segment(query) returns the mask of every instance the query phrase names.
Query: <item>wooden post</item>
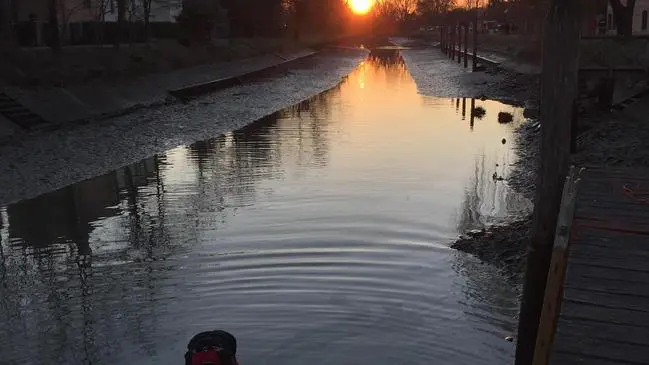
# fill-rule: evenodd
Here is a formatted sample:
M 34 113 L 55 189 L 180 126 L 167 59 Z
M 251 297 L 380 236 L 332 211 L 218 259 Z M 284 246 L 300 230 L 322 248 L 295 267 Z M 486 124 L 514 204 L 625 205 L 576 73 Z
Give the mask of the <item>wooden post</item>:
M 57 0 L 48 0 L 48 16 L 50 24 L 50 46 L 55 53 L 60 52 L 61 48 L 61 40 L 59 28 L 59 19 L 58 14 L 59 4 Z
M 580 31 L 581 0 L 551 0 L 544 29 L 543 53 L 541 83 L 541 156 L 536 185 L 535 207 L 531 233 L 531 242 L 528 257 L 519 320 L 515 365 L 532 365 L 551 258 L 553 244 L 561 202 L 564 179 L 568 172 L 570 154 L 571 122 L 574 102 L 577 96 Z
M 466 98 L 462 98 L 462 120 L 465 120 L 466 114 Z
M 473 23 L 473 51 L 472 70 L 475 72 L 477 69 L 477 60 L 478 38 L 478 19 L 477 10 L 476 13 Z
M 475 118 L 475 98 L 473 98 L 471 99 L 470 110 L 470 130 L 473 131 Z
M 533 365 L 548 365 L 552 348 L 562 301 L 562 295 L 568 258 L 570 236 L 575 207 L 579 178 L 583 169 L 578 170 L 573 166 L 565 180 L 552 251 L 551 265 L 547 280 L 541 316 L 534 353 Z
M 454 56 L 455 38 L 453 29 L 450 25 L 449 27 L 450 42 L 449 47 L 449 57 L 452 61 L 454 58 Z
M 445 51 L 446 37 L 446 29 L 443 25 L 441 28 L 442 40 L 442 53 L 445 54 L 446 50 Z
M 458 64 L 461 64 L 462 60 L 462 28 L 460 24 L 458 22 L 458 24 L 456 27 L 456 28 L 458 32 L 458 36 L 457 59 Z
M 446 54 L 447 54 L 447 50 L 448 38 L 447 30 L 446 26 L 443 26 L 442 28 L 444 43 L 443 53 Z
M 446 39 L 446 28 L 441 26 L 440 31 L 442 33 L 441 38 L 442 36 L 442 41 L 441 45 L 442 53 L 446 53 L 446 45 L 445 47 Z
M 465 31 L 464 36 L 464 68 L 468 68 L 468 39 L 469 27 L 468 23 L 465 23 L 464 27 Z
M 444 50 L 444 32 L 443 27 L 440 27 L 440 49 L 442 52 L 443 54 Z

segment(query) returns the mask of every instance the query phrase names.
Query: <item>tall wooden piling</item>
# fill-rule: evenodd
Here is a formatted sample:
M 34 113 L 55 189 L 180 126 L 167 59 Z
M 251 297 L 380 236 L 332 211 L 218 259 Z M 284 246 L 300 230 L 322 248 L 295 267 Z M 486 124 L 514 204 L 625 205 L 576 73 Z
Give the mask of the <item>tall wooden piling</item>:
M 455 41 L 454 32 L 451 26 L 449 26 L 449 34 L 450 38 L 449 49 L 449 57 L 452 61 L 454 58 L 454 49 Z
M 476 11 L 475 17 L 473 21 L 473 55 L 472 66 L 472 70 L 475 71 L 477 70 L 477 58 L 478 36 L 478 18 L 477 13 Z
M 443 28 L 440 28 L 439 31 L 439 37 L 440 43 L 439 41 L 440 50 L 443 51 Z
M 475 98 L 473 98 L 471 99 L 470 108 L 470 130 L 473 131 L 475 119 Z
M 445 54 L 445 50 L 446 36 L 445 32 L 446 32 L 445 28 L 443 25 L 440 29 L 440 34 L 441 32 L 440 39 L 441 39 L 440 46 L 442 53 Z
M 462 98 L 462 120 L 465 120 L 466 114 L 466 98 Z
M 448 41 L 448 36 L 446 33 L 446 27 L 442 27 L 441 29 L 442 35 L 442 53 L 446 54 L 446 44 Z
M 460 24 L 458 22 L 458 24 L 456 27 L 458 33 L 458 37 L 457 56 L 457 63 L 460 64 L 461 64 L 462 60 L 462 28 Z
M 543 118 L 543 126 L 541 130 L 541 150 L 539 162 L 533 220 L 520 310 L 515 365 L 532 365 L 543 305 L 548 274 L 550 270 L 553 246 L 564 187 L 563 183 L 569 169 L 570 158 L 571 121 L 578 90 L 579 49 L 581 24 L 580 20 L 583 10 L 582 2 L 577 0 L 550 0 L 544 28 L 542 60 L 541 89 L 541 106 L 540 111 Z M 590 365 L 595 361 L 586 360 Z M 617 340 L 614 334 L 611 339 Z M 633 362 L 619 361 L 628 364 Z M 611 313 L 608 308 L 603 310 Z M 621 258 L 621 262 L 628 262 Z
M 465 23 L 464 28 L 465 28 L 464 39 L 464 68 L 468 68 L 468 42 L 469 24 L 467 23 Z

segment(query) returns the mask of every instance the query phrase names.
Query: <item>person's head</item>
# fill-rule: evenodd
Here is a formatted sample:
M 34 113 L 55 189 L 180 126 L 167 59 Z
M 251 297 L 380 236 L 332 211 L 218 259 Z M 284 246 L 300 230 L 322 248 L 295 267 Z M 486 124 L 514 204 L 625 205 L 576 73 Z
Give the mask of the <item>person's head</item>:
M 238 365 L 236 358 L 236 352 L 237 348 L 236 339 L 233 335 L 225 331 L 220 330 L 202 332 L 196 335 L 189 341 L 185 355 L 185 365 Z

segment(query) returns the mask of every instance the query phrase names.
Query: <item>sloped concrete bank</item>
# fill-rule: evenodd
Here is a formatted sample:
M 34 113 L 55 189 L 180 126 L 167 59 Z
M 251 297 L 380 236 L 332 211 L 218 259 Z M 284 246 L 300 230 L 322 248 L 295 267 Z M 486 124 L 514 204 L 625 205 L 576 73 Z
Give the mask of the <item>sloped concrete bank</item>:
M 0 146 L 0 201 L 0 205 L 36 196 L 129 164 L 175 147 L 210 138 L 241 127 L 283 108 L 295 104 L 323 91 L 333 88 L 367 56 L 367 50 L 336 49 L 323 51 L 297 63 L 287 71 L 201 96 L 184 103 L 174 103 L 141 109 L 120 117 L 108 119 L 100 123 L 92 123 L 54 130 Z
M 289 67 L 296 62 L 316 54 L 315 50 L 305 49 L 300 51 L 285 54 L 275 53 L 232 62 L 224 62 L 193 67 L 175 71 L 144 76 L 128 82 L 112 84 L 98 81 L 70 87 L 54 87 L 34 89 L 26 89 L 8 86 L 4 88 L 4 93 L 30 111 L 44 119 L 46 123 L 37 129 L 43 130 L 56 129 L 66 125 L 95 121 L 126 114 L 141 108 L 165 104 L 173 101 L 169 91 L 187 94 L 194 89 L 193 95 L 214 91 L 235 85 L 231 81 L 243 78 L 249 79 L 266 71 L 282 67 Z M 196 85 L 203 85 L 200 92 L 196 92 Z M 1 135 L 10 135 L 7 127 Z M 11 135 L 17 135 L 15 130 Z M 20 127 L 17 133 L 21 134 Z

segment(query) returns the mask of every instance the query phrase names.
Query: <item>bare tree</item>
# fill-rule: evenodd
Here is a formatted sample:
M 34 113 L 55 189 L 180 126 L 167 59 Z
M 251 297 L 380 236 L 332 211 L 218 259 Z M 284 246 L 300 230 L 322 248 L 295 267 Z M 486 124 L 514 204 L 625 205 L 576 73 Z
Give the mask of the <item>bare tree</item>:
M 398 22 L 404 22 L 408 17 L 408 15 L 416 12 L 418 0 L 390 0 L 394 5 L 394 7 L 397 17 Z
M 159 9 L 169 10 L 170 14 L 172 9 L 178 9 L 182 7 L 183 0 L 139 0 L 138 14 L 141 15 L 139 19 L 143 21 L 144 25 L 144 37 L 147 42 L 150 40 L 150 24 L 152 16 L 152 11 L 154 6 Z M 212 0 L 213 6 L 218 6 L 219 0 Z M 138 0 L 130 0 L 134 2 Z
M 83 1 L 78 1 L 72 4 L 68 3 L 64 5 L 63 3 L 59 3 L 59 24 L 61 37 L 65 42 L 69 41 L 70 37 L 69 30 L 70 20 L 74 15 L 83 10 L 86 6 Z
M 373 13 L 375 20 L 376 31 L 390 32 L 390 31 L 395 30 L 405 25 L 417 11 L 418 4 L 418 0 L 377 0 L 373 9 Z
M 99 45 L 103 45 L 104 37 L 105 19 L 106 15 L 111 8 L 113 4 L 111 0 L 94 0 L 94 5 L 92 2 L 90 10 L 95 22 L 96 28 L 96 43 Z
M 417 11 L 420 15 L 437 16 L 445 13 L 455 6 L 455 0 L 419 0 L 417 4 Z
M 466 0 L 465 3 L 467 8 L 472 9 L 476 9 L 485 6 L 485 0 Z

